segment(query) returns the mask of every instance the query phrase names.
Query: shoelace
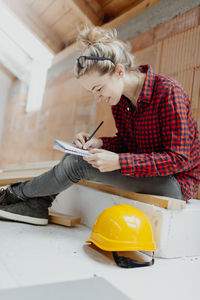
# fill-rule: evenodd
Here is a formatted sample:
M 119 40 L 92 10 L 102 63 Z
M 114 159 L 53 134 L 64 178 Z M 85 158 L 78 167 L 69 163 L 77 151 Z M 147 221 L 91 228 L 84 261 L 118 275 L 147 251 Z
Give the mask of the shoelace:
M 4 205 L 2 206 L 8 205 L 14 203 L 16 203 L 16 197 L 9 192 L 8 189 L 0 189 L 0 205 Z M 13 199 L 13 202 L 9 200 L 12 199 Z M 8 200 L 10 201 L 7 201 Z
M 0 190 L 0 205 L 4 206 L 9 204 L 11 204 L 6 202 L 8 195 L 7 190 L 6 190 L 2 188 Z M 53 201 L 56 197 L 59 194 L 55 194 L 53 195 L 46 196 L 43 198 L 47 198 L 45 199 L 51 202 L 53 202 Z M 12 195 L 10 192 L 9 197 L 12 197 Z
M 6 195 L 7 193 L 5 192 L 7 191 L 1 188 L 0 191 L 0 204 L 2 205 L 6 205 L 6 203 L 2 200 L 6 199 Z

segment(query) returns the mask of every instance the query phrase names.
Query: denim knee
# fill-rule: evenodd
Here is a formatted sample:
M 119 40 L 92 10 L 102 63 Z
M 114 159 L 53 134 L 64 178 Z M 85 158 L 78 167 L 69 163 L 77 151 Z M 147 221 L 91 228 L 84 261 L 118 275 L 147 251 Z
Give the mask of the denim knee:
M 63 170 L 67 176 L 68 177 L 73 181 L 76 182 L 81 179 L 86 179 L 87 175 L 87 164 L 89 164 L 85 161 L 83 159 L 81 156 L 73 155 L 69 155 L 65 157 L 61 162 Z

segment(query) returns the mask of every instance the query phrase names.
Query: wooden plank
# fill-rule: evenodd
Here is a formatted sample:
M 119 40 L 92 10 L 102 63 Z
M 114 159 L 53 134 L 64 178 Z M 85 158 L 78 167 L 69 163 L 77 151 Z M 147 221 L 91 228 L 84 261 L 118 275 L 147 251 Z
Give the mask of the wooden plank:
M 60 161 L 58 160 L 54 160 L 56 161 L 47 161 L 35 162 L 20 164 L 10 164 L 5 167 L 7 168 L 4 168 L 4 171 L 18 171 L 30 169 L 35 169 L 50 168 L 59 163 Z
M 139 14 L 146 9 L 154 5 L 160 1 L 161 0 L 146 0 L 131 9 L 127 12 L 111 21 L 101 26 L 107 28 L 112 28 L 116 27 L 134 17 L 135 16 Z M 53 60 L 52 65 L 54 65 L 61 61 L 66 57 L 75 52 L 79 48 L 77 43 L 76 42 L 68 46 L 63 50 L 56 54 Z
M 7 167 L 3 170 L 1 170 L 0 175 L 0 186 L 3 186 L 15 183 L 21 181 L 30 180 L 37 176 L 41 175 L 49 170 L 58 163 L 60 162 L 60 160 L 57 160 L 53 161 L 34 162 L 30 163 L 20 164 L 7 165 Z
M 100 0 L 100 2 L 104 10 L 105 14 L 108 19 L 109 20 L 113 19 L 124 13 L 132 8 L 140 2 L 144 1 L 142 0 L 117 0 L 105 1 Z
M 51 1 L 53 0 L 35 0 L 33 4 L 31 4 L 31 9 L 33 9 L 40 17 L 49 7 L 50 6 L 51 6 L 53 2 Z
M 79 18 L 89 25 L 98 25 L 102 24 L 102 22 L 104 14 L 102 7 L 100 6 L 96 0 L 92 0 L 95 1 L 96 7 L 98 4 L 98 15 L 85 0 L 64 0 L 66 1 L 68 6 L 71 7 L 76 14 L 78 18 Z
M 70 9 L 67 3 L 60 1 L 53 1 L 49 7 L 42 13 L 41 17 L 44 22 L 50 27 L 53 28 L 53 25 L 67 13 L 70 12 Z M 66 17 L 67 19 L 67 14 Z
M 161 1 L 162 0 L 145 0 L 143 1 L 118 17 L 107 23 L 102 26 L 104 28 L 114 28 L 126 22 L 130 19 L 131 19 L 140 14 L 144 11 Z
M 78 27 L 79 29 L 82 25 L 82 21 L 81 19 L 77 17 L 76 13 L 71 9 L 67 12 L 51 27 L 53 31 L 57 33 L 60 37 L 61 36 L 63 43 L 63 45 L 67 46 L 73 43 L 76 39 L 78 32 Z M 76 24 L 76 26 L 73 25 Z
M 167 209 L 173 209 L 173 210 L 185 208 L 186 204 L 186 202 L 182 200 L 166 197 L 151 195 L 139 193 L 131 192 L 123 190 L 109 186 L 90 181 L 80 180 L 78 184 L 97 190 L 111 194 L 120 196 L 126 198 L 154 205 Z
M 57 224 L 65 226 L 70 227 L 74 226 L 80 223 L 81 218 L 80 217 L 76 217 L 71 215 L 64 214 L 52 211 L 49 211 L 49 215 L 48 220 L 49 223 Z
M 16 171 L 10 172 L 12 171 L 7 172 L 4 172 L 0 173 L 0 186 L 3 186 L 15 183 L 20 181 L 24 181 L 33 179 L 35 177 L 40 175 L 45 172 L 49 170 L 49 168 L 43 168 L 45 169 L 33 170 L 28 170 Z

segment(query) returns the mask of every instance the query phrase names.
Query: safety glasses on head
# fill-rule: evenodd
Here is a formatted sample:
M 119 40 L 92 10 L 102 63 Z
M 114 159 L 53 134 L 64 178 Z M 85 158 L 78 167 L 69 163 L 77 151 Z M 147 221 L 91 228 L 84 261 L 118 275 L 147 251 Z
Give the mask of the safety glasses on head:
M 115 65 L 114 61 L 110 58 L 105 57 L 89 56 L 79 56 L 77 59 L 78 64 L 80 68 L 85 68 L 86 64 L 86 60 L 90 60 L 103 61 L 108 60 L 110 61 Z

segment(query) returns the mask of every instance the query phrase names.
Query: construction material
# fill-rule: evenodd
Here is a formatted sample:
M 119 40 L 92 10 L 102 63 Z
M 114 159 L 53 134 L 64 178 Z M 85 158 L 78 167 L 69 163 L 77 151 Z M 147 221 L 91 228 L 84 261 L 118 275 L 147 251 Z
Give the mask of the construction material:
M 48 218 L 49 223 L 51 223 L 65 226 L 70 227 L 74 226 L 80 223 L 81 218 L 66 214 L 56 213 L 58 212 L 52 212 L 52 210 L 49 214 L 49 220 Z
M 109 207 L 119 204 L 128 204 L 140 210 L 146 214 L 152 226 L 153 236 L 156 246 L 157 251 L 155 253 L 155 257 L 168 258 L 172 258 L 188 256 L 200 256 L 200 200 L 191 199 L 186 205 L 185 209 L 174 210 L 166 209 L 153 205 L 119 196 L 97 190 L 81 185 L 76 184 L 69 189 L 65 190 L 58 195 L 53 207 L 54 211 L 65 213 L 69 212 L 73 215 L 79 215 L 81 218 L 81 224 L 83 224 L 90 228 L 94 225 L 95 221 L 102 211 Z
M 60 161 L 48 161 L 44 162 L 35 162 L 22 164 L 18 164 L 8 165 L 0 174 L 0 186 L 3 186 L 15 183 L 19 181 L 31 180 L 32 179 L 37 176 L 41 175 L 42 173 L 46 172 L 59 162 Z
M 103 191 L 103 192 L 111 194 L 120 196 L 126 198 L 139 201 L 142 202 L 155 205 L 163 208 L 176 210 L 185 208 L 186 204 L 186 202 L 182 200 L 172 198 L 168 197 L 152 195 L 145 194 L 132 192 L 127 191 L 116 188 L 102 184 L 90 181 L 81 180 L 78 184 L 83 185 L 96 190 Z

